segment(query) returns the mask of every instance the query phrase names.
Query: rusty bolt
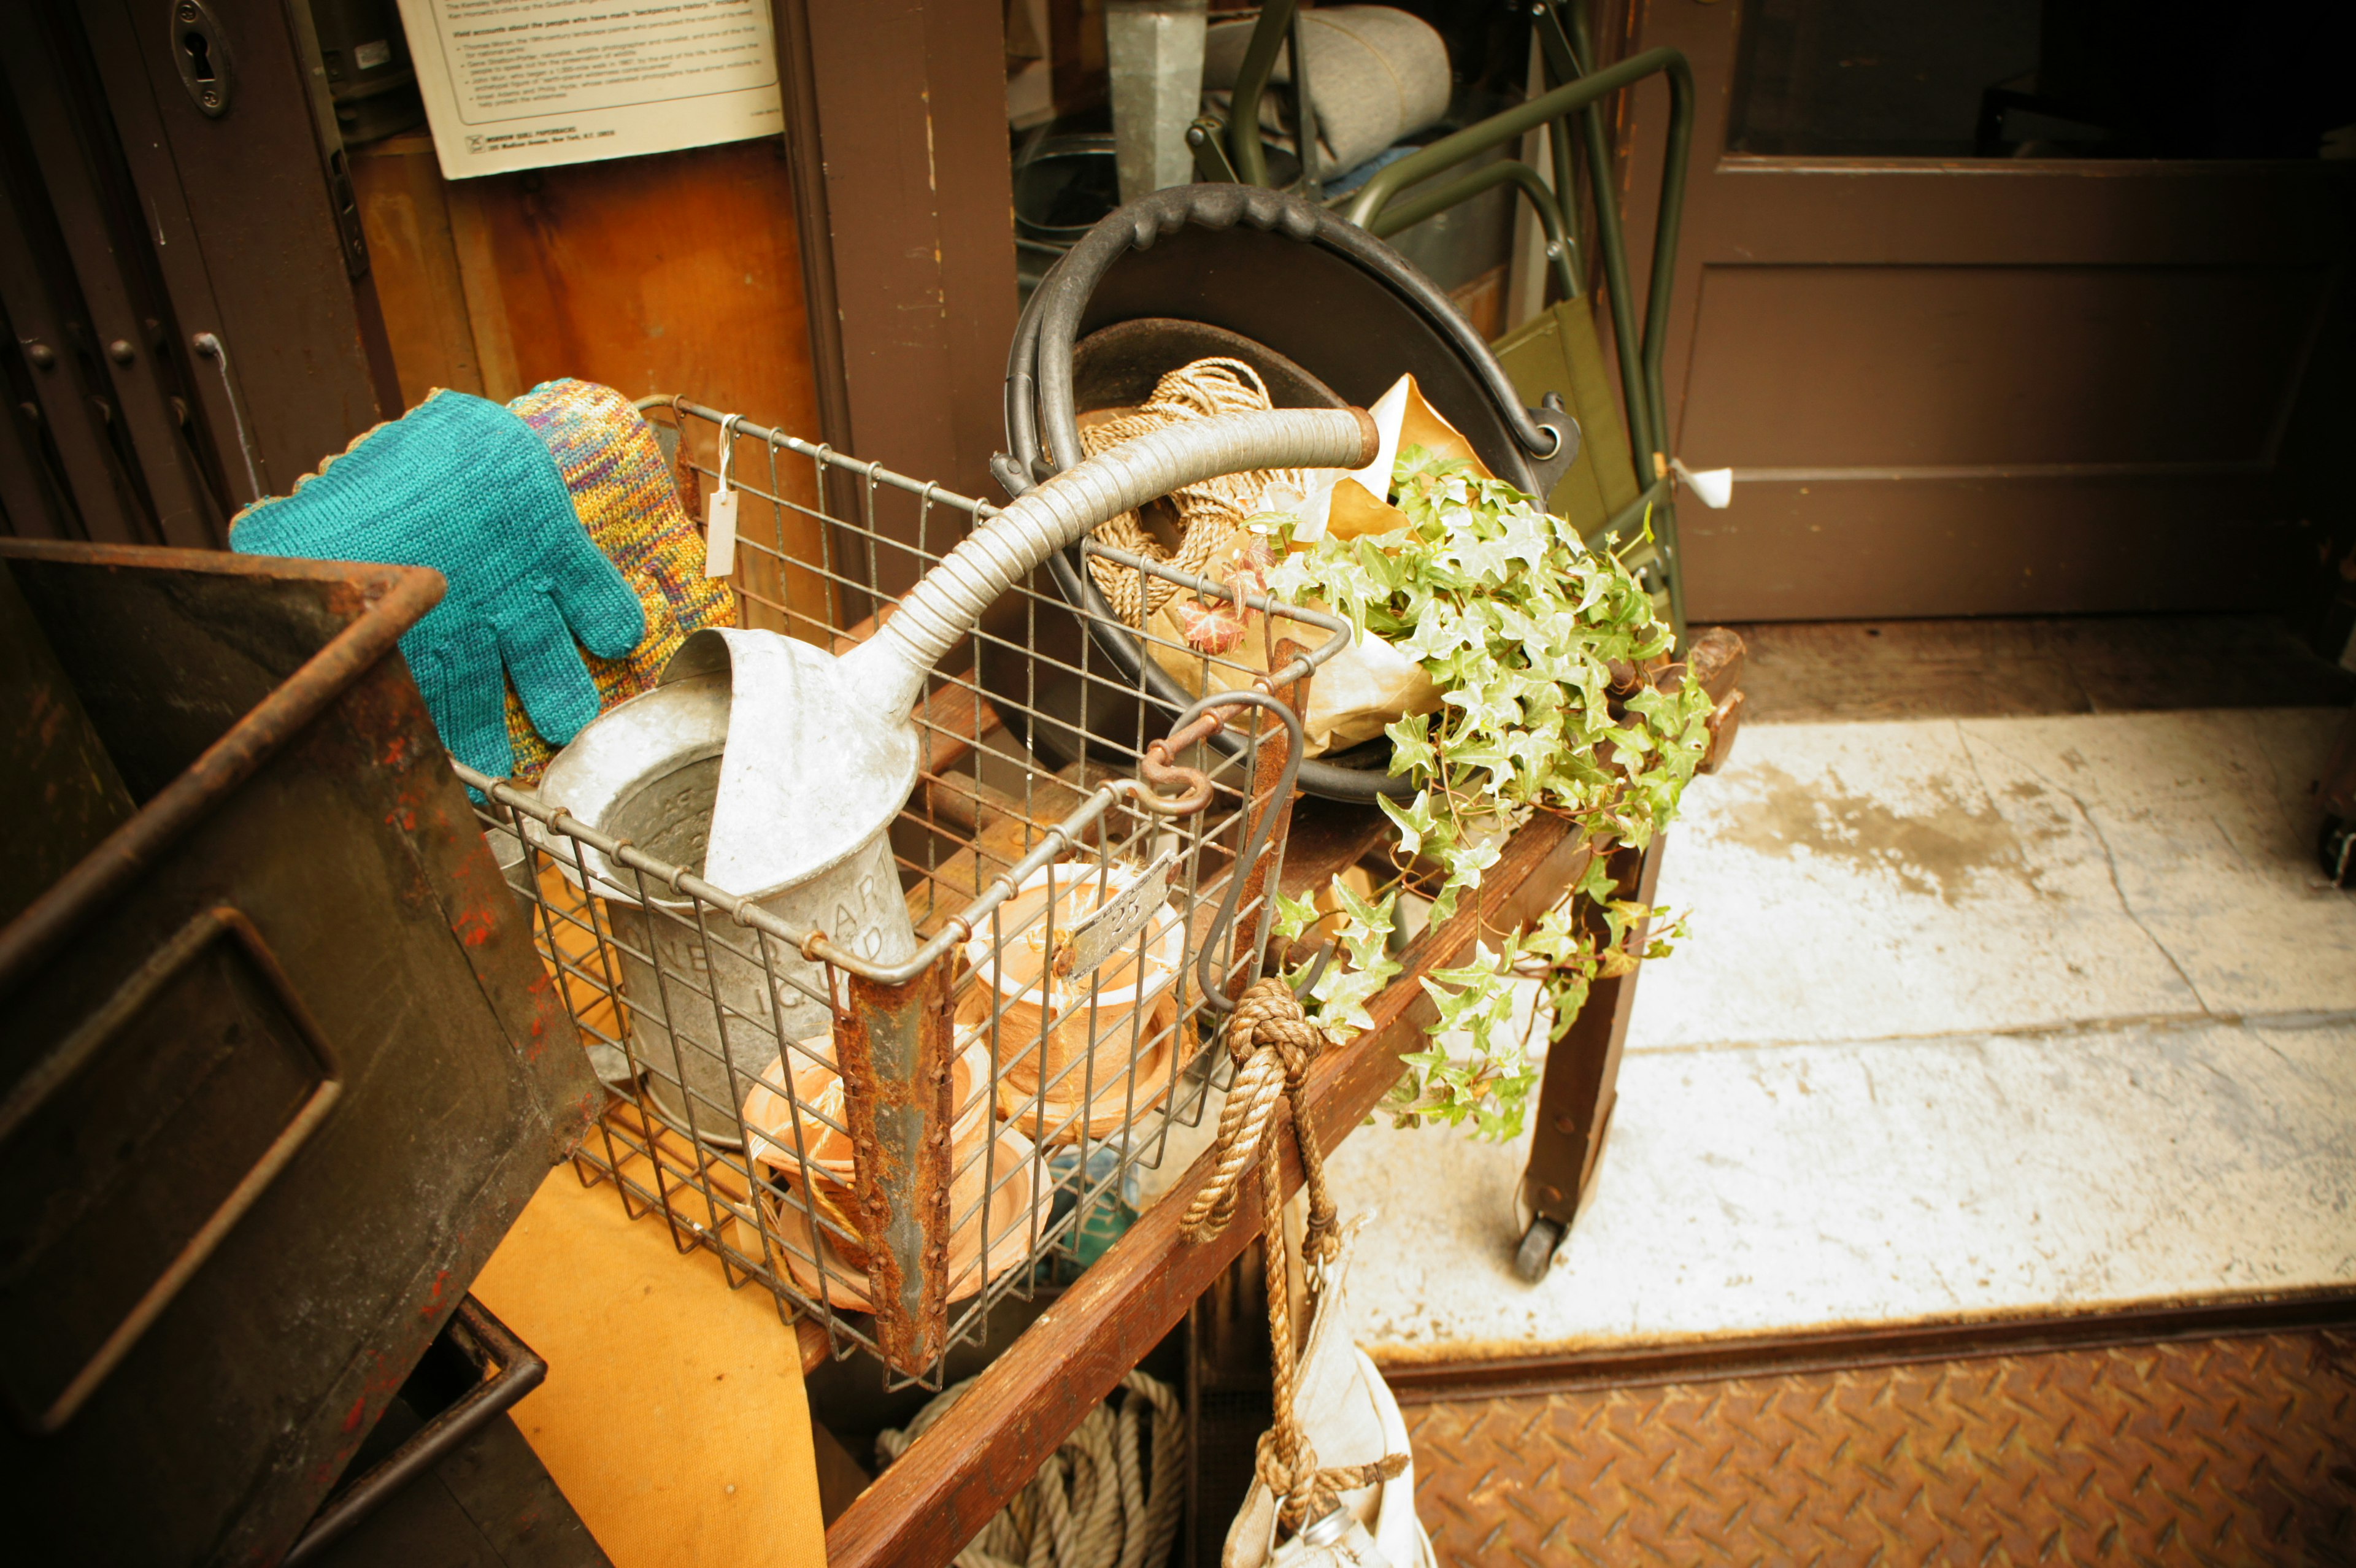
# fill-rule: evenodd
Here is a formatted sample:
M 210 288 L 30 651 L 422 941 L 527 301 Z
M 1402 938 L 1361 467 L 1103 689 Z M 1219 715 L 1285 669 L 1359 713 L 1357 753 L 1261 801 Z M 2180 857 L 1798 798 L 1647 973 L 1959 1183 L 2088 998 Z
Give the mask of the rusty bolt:
M 1557 1131 L 1568 1135 L 1574 1134 L 1577 1130 L 1577 1123 L 1574 1116 L 1567 1114 L 1557 1117 L 1555 1125 Z
M 26 351 L 27 358 L 36 368 L 45 370 L 54 368 L 57 362 L 56 351 L 46 343 L 37 341 L 27 345 Z
M 119 366 L 126 367 L 132 364 L 135 357 L 135 350 L 130 341 L 124 338 L 117 338 L 109 344 L 107 351 L 111 359 Z
M 1560 1203 L 1564 1195 L 1558 1187 L 1549 1184 L 1541 1188 L 1541 1195 L 1544 1200 L 1550 1204 Z

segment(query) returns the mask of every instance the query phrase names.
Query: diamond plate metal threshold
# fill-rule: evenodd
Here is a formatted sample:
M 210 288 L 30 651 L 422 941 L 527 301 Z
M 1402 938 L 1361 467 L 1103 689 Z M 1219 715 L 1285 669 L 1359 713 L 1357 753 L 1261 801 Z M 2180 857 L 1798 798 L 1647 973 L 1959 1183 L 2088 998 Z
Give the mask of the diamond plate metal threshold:
M 1384 1377 L 1402 1403 L 1463 1397 L 1472 1392 L 1548 1392 L 1602 1386 L 1625 1386 L 1760 1372 L 1857 1369 L 1923 1360 L 2310 1328 L 2356 1328 L 2356 1285 L 2257 1294 L 2073 1313 L 2034 1313 L 1966 1319 L 1916 1322 L 1503 1357 L 1395 1360 L 1372 1348 Z
M 1815 1563 L 2356 1563 L 2356 1292 L 2235 1302 L 1622 1352 L 1611 1356 L 1392 1370 L 1417 1453 L 1417 1507 L 1443 1564 Z

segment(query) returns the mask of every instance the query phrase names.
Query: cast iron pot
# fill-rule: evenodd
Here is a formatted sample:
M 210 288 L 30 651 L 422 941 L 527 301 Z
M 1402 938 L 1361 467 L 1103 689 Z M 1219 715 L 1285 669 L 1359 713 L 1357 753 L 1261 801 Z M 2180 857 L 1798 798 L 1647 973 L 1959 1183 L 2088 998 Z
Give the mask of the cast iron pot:
M 1460 431 L 1492 472 L 1526 492 L 1544 496 L 1578 452 L 1578 425 L 1559 408 L 1526 409 L 1488 347 L 1435 283 L 1373 235 L 1296 194 L 1233 185 L 1198 185 L 1157 191 L 1099 221 L 1047 274 L 1021 317 L 1010 357 L 1005 410 L 1009 451 L 992 467 L 1011 496 L 1080 461 L 1079 411 L 1141 401 L 1159 375 L 1210 353 L 1241 358 L 1260 371 L 1278 407 L 1369 406 L 1403 373 L 1413 373 L 1426 399 Z M 1064 668 L 1081 662 L 1077 629 L 1038 625 L 1033 652 L 985 646 L 981 683 L 1015 699 L 1007 705 L 1034 752 L 1058 766 L 1090 750 L 1128 756 L 1193 698 L 1149 657 L 1096 587 L 1076 545 L 1047 560 L 1055 585 L 1122 680 L 1083 680 Z M 1362 801 L 1412 794 L 1408 779 L 1388 773 L 1389 745 L 1382 740 L 1301 765 L 1301 787 L 1323 797 Z M 1157 716 L 1121 698 L 1120 687 L 1146 691 Z M 1049 716 L 1035 722 L 1019 710 L 1024 701 Z

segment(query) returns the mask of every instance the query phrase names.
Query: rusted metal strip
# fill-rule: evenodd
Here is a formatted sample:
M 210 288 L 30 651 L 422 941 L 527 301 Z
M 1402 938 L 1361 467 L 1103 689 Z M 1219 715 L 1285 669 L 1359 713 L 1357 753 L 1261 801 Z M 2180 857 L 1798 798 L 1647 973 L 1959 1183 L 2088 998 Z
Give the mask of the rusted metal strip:
M 1179 1237 L 1179 1219 L 1215 1168 L 1207 1154 L 983 1374 L 967 1394 L 839 1518 L 827 1535 L 831 1568 L 910 1568 L 947 1563 L 998 1510 L 1252 1238 L 1250 1226 L 1232 1226 L 1215 1240 L 1191 1246 Z M 1315 1064 L 1307 1095 L 1325 1148 L 1333 1148 L 1360 1125 L 1399 1075 L 1399 1053 L 1418 1046 L 1435 1009 L 1419 982 L 1435 970 L 1462 963 L 1483 933 L 1535 918 L 1581 874 L 1590 850 L 1563 819 L 1542 816 L 1517 831 L 1473 898 L 1444 926 L 1427 932 L 1403 955 L 1404 972 L 1372 1002 L 1374 1028 Z M 1283 1179 L 1289 1192 L 1300 1184 L 1299 1165 L 1287 1138 Z M 1239 1199 L 1247 1212 L 1258 1200 L 1248 1180 Z M 1355 845 L 1355 835 L 1339 834 L 1334 842 Z
M 1245 966 L 1258 941 L 1265 892 L 1271 867 L 1280 862 L 1289 839 L 1294 805 L 1293 798 L 1269 799 L 1286 768 L 1285 726 L 1276 715 L 1265 714 L 1257 732 L 1258 748 L 1251 784 L 1253 803 L 1269 802 L 1259 809 L 1277 814 L 1266 849 L 1245 871 L 1245 882 L 1232 935 L 1231 965 Z M 1299 678 L 1271 691 L 1305 721 L 1312 670 L 1304 658 L 1307 649 L 1290 639 L 1277 638 L 1268 660 L 1269 669 L 1280 671 L 1297 665 L 1305 671 Z M 1247 832 L 1237 842 L 1248 844 Z
M 843 975 L 848 1005 L 836 1017 L 832 1039 L 845 1087 L 846 1118 L 857 1152 L 855 1180 L 856 1217 L 867 1247 L 877 1342 L 888 1362 L 906 1375 L 921 1374 L 946 1346 L 951 1159 L 953 1024 L 951 1003 L 955 947 L 905 986 L 889 987 Z
M 2154 1302 L 2093 1311 L 2032 1311 L 1757 1334 L 1723 1335 L 1506 1357 L 1404 1359 L 1377 1355 L 1384 1376 L 1402 1404 L 1604 1387 L 1630 1387 L 1995 1356 L 2087 1349 L 2121 1345 L 2329 1328 L 2356 1329 L 2356 1288 L 2334 1285 Z

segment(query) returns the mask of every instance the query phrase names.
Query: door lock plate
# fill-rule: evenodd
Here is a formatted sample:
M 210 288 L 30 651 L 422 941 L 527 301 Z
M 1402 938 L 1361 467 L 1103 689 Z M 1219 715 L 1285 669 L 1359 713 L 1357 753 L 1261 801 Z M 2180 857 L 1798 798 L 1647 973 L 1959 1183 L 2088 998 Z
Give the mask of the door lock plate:
M 234 91 L 234 73 L 230 53 L 220 24 L 205 0 L 174 0 L 170 16 L 170 51 L 176 69 L 192 101 L 206 117 L 219 119 L 230 111 Z

